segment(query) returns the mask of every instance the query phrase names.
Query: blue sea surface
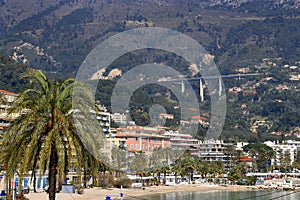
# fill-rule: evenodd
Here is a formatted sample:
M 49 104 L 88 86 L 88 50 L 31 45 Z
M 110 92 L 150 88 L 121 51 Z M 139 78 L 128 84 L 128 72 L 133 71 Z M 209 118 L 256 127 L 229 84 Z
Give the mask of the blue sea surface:
M 218 191 L 196 192 L 181 192 L 162 194 L 158 194 L 149 196 L 139 197 L 127 197 L 124 199 L 133 200 L 188 200 L 242 200 L 276 200 L 274 199 L 283 200 L 300 200 L 300 191 L 279 191 L 273 190 L 275 191 L 269 190 L 271 191 L 238 191 L 240 192 L 234 191 Z

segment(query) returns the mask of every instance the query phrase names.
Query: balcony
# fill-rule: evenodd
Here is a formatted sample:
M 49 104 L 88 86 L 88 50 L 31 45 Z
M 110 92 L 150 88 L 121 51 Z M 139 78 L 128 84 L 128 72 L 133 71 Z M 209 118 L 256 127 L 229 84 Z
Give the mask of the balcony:
M 0 122 L 0 126 L 5 127 L 9 127 L 11 124 L 12 123 Z

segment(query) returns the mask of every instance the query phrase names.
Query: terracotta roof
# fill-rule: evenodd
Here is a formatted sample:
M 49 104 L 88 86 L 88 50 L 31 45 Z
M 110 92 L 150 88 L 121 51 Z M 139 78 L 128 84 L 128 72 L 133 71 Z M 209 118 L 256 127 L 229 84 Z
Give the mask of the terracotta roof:
M 4 90 L 0 90 L 0 94 L 1 93 L 8 95 L 18 96 L 18 94 Z
M 194 116 L 190 117 L 193 119 L 197 119 L 205 121 L 208 121 L 208 119 L 204 117 L 200 116 Z
M 253 159 L 246 156 L 243 156 L 239 158 L 239 161 L 244 162 L 253 162 Z

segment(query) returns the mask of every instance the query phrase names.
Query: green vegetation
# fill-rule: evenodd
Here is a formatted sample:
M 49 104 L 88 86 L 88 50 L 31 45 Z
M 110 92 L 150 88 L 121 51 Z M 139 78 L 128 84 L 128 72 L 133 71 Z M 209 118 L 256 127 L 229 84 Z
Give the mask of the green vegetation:
M 190 1 L 186 2 L 177 1 L 172 4 L 162 4 L 158 8 L 154 2 L 143 1 L 144 6 L 140 8 L 138 3 L 108 2 L 98 5 L 98 1 L 92 1 L 83 6 L 80 2 L 61 1 L 46 8 L 42 8 L 37 11 L 32 11 L 28 18 L 15 20 L 19 23 L 6 29 L 7 34 L 2 37 L 1 48 L 11 54 L 14 46 L 20 42 L 28 42 L 43 49 L 58 62 L 58 64 L 48 57 L 40 56 L 36 52 L 21 50 L 28 57 L 30 67 L 36 67 L 47 72 L 55 69 L 65 77 L 73 76 L 85 57 L 95 46 L 108 37 L 122 31 L 143 26 L 147 27 L 151 21 L 155 26 L 173 29 L 187 34 L 200 43 L 209 52 L 215 56 L 215 60 L 223 73 L 227 73 L 238 67 L 255 64 L 265 57 L 276 57 L 280 56 L 288 61 L 297 59 L 299 55 L 299 39 L 297 35 L 299 31 L 299 9 L 295 9 L 294 5 L 278 6 L 273 2 L 260 1 L 248 2 L 235 9 L 230 6 L 205 7 L 207 2 Z M 116 66 L 123 69 L 129 67 L 121 62 Z M 136 66 L 134 59 L 131 66 Z M 162 59 L 166 60 L 165 56 L 161 54 Z M 131 24 L 127 21 L 139 22 Z M 142 54 L 147 59 L 147 53 Z M 106 9 L 111 6 L 115 9 Z M 168 59 L 173 58 L 167 55 Z M 64 11 L 67 7 L 68 12 Z
M 258 143 L 251 143 L 253 144 L 249 144 L 243 147 L 244 151 L 249 153 L 250 156 L 254 159 L 253 168 L 252 170 L 254 171 L 263 172 L 267 172 L 271 170 L 271 158 L 272 160 L 275 156 L 275 153 L 273 149 L 270 147 L 264 144 Z
M 84 145 L 81 139 L 77 133 L 73 124 L 73 119 L 70 114 L 72 106 L 72 92 L 74 84 L 73 78 L 62 82 L 52 82 L 40 71 L 28 73 L 27 77 L 31 80 L 31 86 L 20 93 L 18 99 L 13 103 L 11 113 L 23 113 L 9 128 L 6 132 L 1 148 L 1 162 L 7 166 L 7 178 L 13 177 L 16 172 L 21 176 L 29 171 L 34 171 L 39 170 L 41 174 L 48 170 L 49 190 L 49 200 L 55 200 L 57 174 L 60 180 L 67 174 L 69 166 L 76 167 L 79 171 L 79 173 L 88 171 L 94 175 L 97 174 L 98 166 L 98 162 L 88 149 Z M 72 159 L 73 152 L 77 158 L 75 163 Z
M 298 36 L 300 29 L 298 25 L 300 21 L 298 18 L 287 18 L 279 16 L 280 17 L 268 18 L 264 20 L 254 20 L 243 23 L 235 27 L 231 27 L 226 37 L 219 50 L 216 46 L 213 52 L 215 52 L 220 59 L 225 56 L 226 61 L 224 65 L 229 67 L 229 69 L 246 66 L 259 63 L 263 58 L 274 57 L 280 57 L 290 63 L 296 62 L 299 57 L 299 50 L 300 40 Z
M 6 55 L 0 54 L 0 89 L 2 89 L 13 92 L 17 93 L 23 90 L 28 84 L 28 80 L 21 79 L 22 74 L 28 69 L 25 65 L 21 64 L 17 64 L 16 62 Z
M 278 5 L 274 2 L 268 1 L 253 1 L 241 4 L 234 8 L 225 2 L 218 6 L 210 7 L 210 1 L 203 2 L 193 1 L 178 1 L 168 4 L 163 3 L 158 7 L 156 3 L 145 1 L 142 7 L 134 1 L 130 3 L 118 2 L 106 2 L 99 4 L 93 1 L 88 2 L 84 5 L 76 1 L 63 1 L 33 12 L 28 18 L 16 20 L 17 24 L 6 30 L 7 34 L 0 40 L 0 50 L 10 55 L 15 51 L 14 47 L 27 42 L 44 50 L 45 55 L 37 55 L 36 51 L 27 49 L 23 47 L 19 50 L 28 60 L 28 68 L 41 69 L 49 76 L 62 78 L 75 76 L 78 68 L 86 56 L 97 44 L 114 34 L 137 27 L 146 27 L 143 22 L 152 23 L 156 26 L 173 29 L 188 35 L 197 41 L 211 54 L 215 56 L 215 61 L 222 74 L 238 73 L 235 71 L 242 67 L 250 67 L 250 72 L 261 72 L 274 79 L 261 83 L 260 79 L 266 77 L 250 77 L 246 79 L 230 79 L 224 80 L 226 90 L 232 87 L 246 88 L 248 90 L 234 94 L 227 94 L 228 103 L 226 120 L 221 139 L 232 142 L 237 141 L 262 142 L 270 139 L 275 140 L 283 140 L 291 137 L 284 134 L 280 136 L 269 133 L 295 133 L 300 124 L 299 95 L 297 88 L 297 82 L 289 81 L 290 75 L 287 69 L 280 67 L 285 64 L 294 65 L 300 56 L 299 49 L 299 11 L 291 1 Z M 178 104 L 176 97 L 168 90 L 153 84 L 138 89 L 131 98 L 129 109 L 131 117 L 140 125 L 146 125 L 150 123 L 149 110 L 153 104 L 158 102 L 165 107 L 167 113 L 174 114 L 175 120 L 166 120 L 166 125 L 176 130 L 179 124 L 180 116 L 179 110 L 174 109 Z M 161 63 L 172 67 L 187 77 L 191 76 L 187 61 L 172 53 L 161 50 L 145 49 L 128 53 L 115 60 L 107 69 L 108 74 L 110 69 L 119 68 L 123 74 L 134 67 L 146 63 Z M 22 65 L 17 65 L 12 61 L 0 67 L 0 82 L 1 88 L 15 92 L 22 92 L 24 81 L 18 77 L 26 68 Z M 118 79 L 112 80 L 99 80 L 96 98 L 110 110 L 111 93 Z M 267 126 L 258 128 L 258 132 L 250 131 L 256 117 L 267 118 Z M 210 100 L 205 90 L 206 100 L 199 105 L 203 115 L 209 118 L 210 114 Z M 281 57 L 276 62 L 277 66 L 264 69 L 255 66 L 266 65 L 265 58 L 273 59 Z M 206 127 L 191 127 L 191 130 L 198 130 L 197 137 L 201 139 L 205 135 Z M 190 83 L 199 99 L 199 82 L 191 81 Z M 285 84 L 289 86 L 290 90 L 278 90 L 274 89 L 280 84 Z M 245 109 L 241 108 L 242 104 L 247 105 Z M 64 12 L 67 7 L 69 12 Z

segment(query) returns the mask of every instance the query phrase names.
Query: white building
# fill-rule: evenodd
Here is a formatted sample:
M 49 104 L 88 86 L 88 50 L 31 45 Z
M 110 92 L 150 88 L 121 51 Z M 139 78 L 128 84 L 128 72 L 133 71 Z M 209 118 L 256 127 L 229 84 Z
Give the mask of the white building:
M 229 144 L 223 142 L 223 140 L 217 140 L 212 139 L 208 140 L 200 141 L 200 158 L 207 161 L 225 161 L 227 160 L 227 156 L 225 154 L 227 148 Z
M 177 131 L 166 131 L 164 134 L 164 136 L 171 138 L 170 139 L 171 148 L 175 150 L 190 150 L 192 154 L 198 156 L 199 148 L 199 140 L 195 138 L 194 138 L 189 134 L 184 134 L 180 133 Z
M 123 113 L 114 113 L 112 114 L 111 115 L 111 119 L 117 123 L 119 125 L 126 125 L 127 123 L 127 115 Z
M 102 129 L 104 133 L 105 134 L 109 134 L 110 132 L 111 116 L 112 115 L 108 112 L 106 107 L 101 105 L 96 105 L 97 107 L 96 114 L 96 118 L 99 122 Z
M 9 127 L 14 120 L 19 116 L 19 113 L 13 113 L 9 115 L 8 116 L 8 111 L 11 107 L 11 105 L 16 99 L 18 95 L 18 94 L 4 90 L 0 90 L 0 94 L 2 94 L 4 98 L 3 99 L 4 103 L 0 101 L 0 137 L 1 139 L 2 138 L 2 134 L 4 134 L 4 130 Z M 0 145 L 2 141 L 0 139 Z
M 248 142 L 237 142 L 236 146 L 236 150 L 238 150 L 243 151 L 243 147 L 249 144 Z
M 287 140 L 285 143 L 288 145 L 292 146 L 296 146 L 299 152 L 300 148 L 300 141 L 292 140 Z
M 291 141 L 288 143 L 280 143 L 277 141 L 273 142 L 271 141 L 267 141 L 263 143 L 270 147 L 275 151 L 275 158 L 271 160 L 271 163 L 272 165 L 276 163 L 279 167 L 281 165 L 280 161 L 280 157 L 286 153 L 284 152 L 288 152 L 290 156 L 290 166 L 294 162 L 297 155 L 297 145 L 293 144 L 295 143 Z M 295 142 L 297 143 L 296 140 Z
M 233 145 L 230 143 L 224 143 L 224 141 L 223 140 L 219 140 L 209 139 L 211 140 L 206 140 L 198 142 L 200 143 L 199 155 L 200 159 L 206 161 L 210 162 L 219 161 L 223 162 L 225 167 L 225 170 L 229 170 L 231 166 L 230 165 L 230 160 L 233 155 L 227 150 Z

